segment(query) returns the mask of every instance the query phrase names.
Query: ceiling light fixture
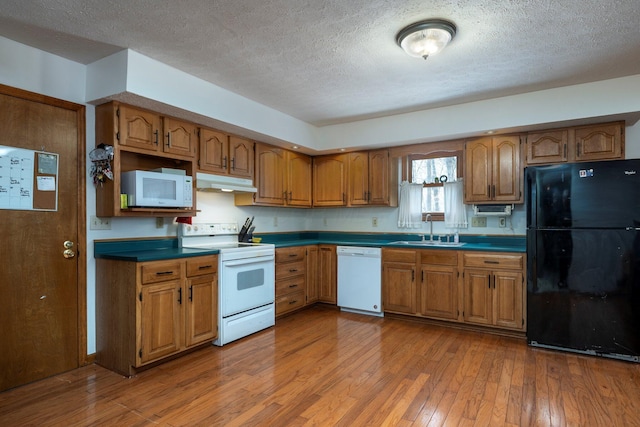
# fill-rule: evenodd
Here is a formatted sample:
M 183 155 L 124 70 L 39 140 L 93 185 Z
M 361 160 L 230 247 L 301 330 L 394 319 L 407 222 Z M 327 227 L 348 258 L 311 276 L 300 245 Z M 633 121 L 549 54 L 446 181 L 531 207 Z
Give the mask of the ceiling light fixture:
M 454 37 L 456 33 L 456 26 L 452 23 L 448 21 L 437 19 L 429 19 L 412 24 L 404 28 L 397 35 L 396 40 L 398 45 L 409 55 L 413 57 L 420 57 L 426 60 L 428 56 L 436 54 L 444 48 Z

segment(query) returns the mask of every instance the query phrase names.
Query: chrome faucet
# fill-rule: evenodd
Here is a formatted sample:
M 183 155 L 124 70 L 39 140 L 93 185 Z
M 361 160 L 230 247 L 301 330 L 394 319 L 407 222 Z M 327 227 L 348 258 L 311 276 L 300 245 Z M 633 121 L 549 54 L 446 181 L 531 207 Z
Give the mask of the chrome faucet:
M 427 214 L 425 219 L 430 225 L 430 241 L 433 241 L 433 222 L 431 214 Z M 422 241 L 423 241 L 427 240 L 425 239 L 426 235 L 423 235 L 422 237 Z

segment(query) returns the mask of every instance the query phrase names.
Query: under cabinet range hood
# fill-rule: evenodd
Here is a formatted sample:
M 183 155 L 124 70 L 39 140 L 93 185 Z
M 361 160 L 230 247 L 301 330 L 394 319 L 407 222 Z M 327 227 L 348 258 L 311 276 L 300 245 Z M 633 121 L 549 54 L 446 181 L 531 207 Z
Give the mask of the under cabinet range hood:
M 196 173 L 196 187 L 197 191 L 226 192 L 233 192 L 256 193 L 257 191 L 256 187 L 254 187 L 251 179 L 204 173 Z

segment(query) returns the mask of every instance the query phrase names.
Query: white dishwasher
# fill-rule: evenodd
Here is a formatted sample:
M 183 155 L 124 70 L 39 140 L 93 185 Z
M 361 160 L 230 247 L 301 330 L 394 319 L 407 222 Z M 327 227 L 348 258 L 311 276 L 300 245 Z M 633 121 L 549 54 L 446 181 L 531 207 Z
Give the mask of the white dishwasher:
M 382 317 L 381 274 L 381 249 L 369 247 L 337 246 L 337 304 L 342 310 Z

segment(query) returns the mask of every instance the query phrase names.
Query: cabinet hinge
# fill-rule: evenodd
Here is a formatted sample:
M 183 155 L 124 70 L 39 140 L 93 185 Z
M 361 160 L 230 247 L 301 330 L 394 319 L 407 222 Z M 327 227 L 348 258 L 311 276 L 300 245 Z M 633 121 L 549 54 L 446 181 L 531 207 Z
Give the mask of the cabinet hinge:
M 139 300 L 141 303 L 143 299 L 142 295 L 142 292 L 140 292 L 139 295 Z
M 525 321 L 523 317 L 522 322 L 522 326 L 524 326 Z
M 139 351 L 139 357 L 142 358 L 143 352 L 141 348 Z
M 120 110 L 118 107 L 116 110 L 116 117 L 118 117 L 119 119 L 120 115 Z
M 120 132 L 116 132 L 116 140 L 118 140 L 119 142 L 120 138 Z

